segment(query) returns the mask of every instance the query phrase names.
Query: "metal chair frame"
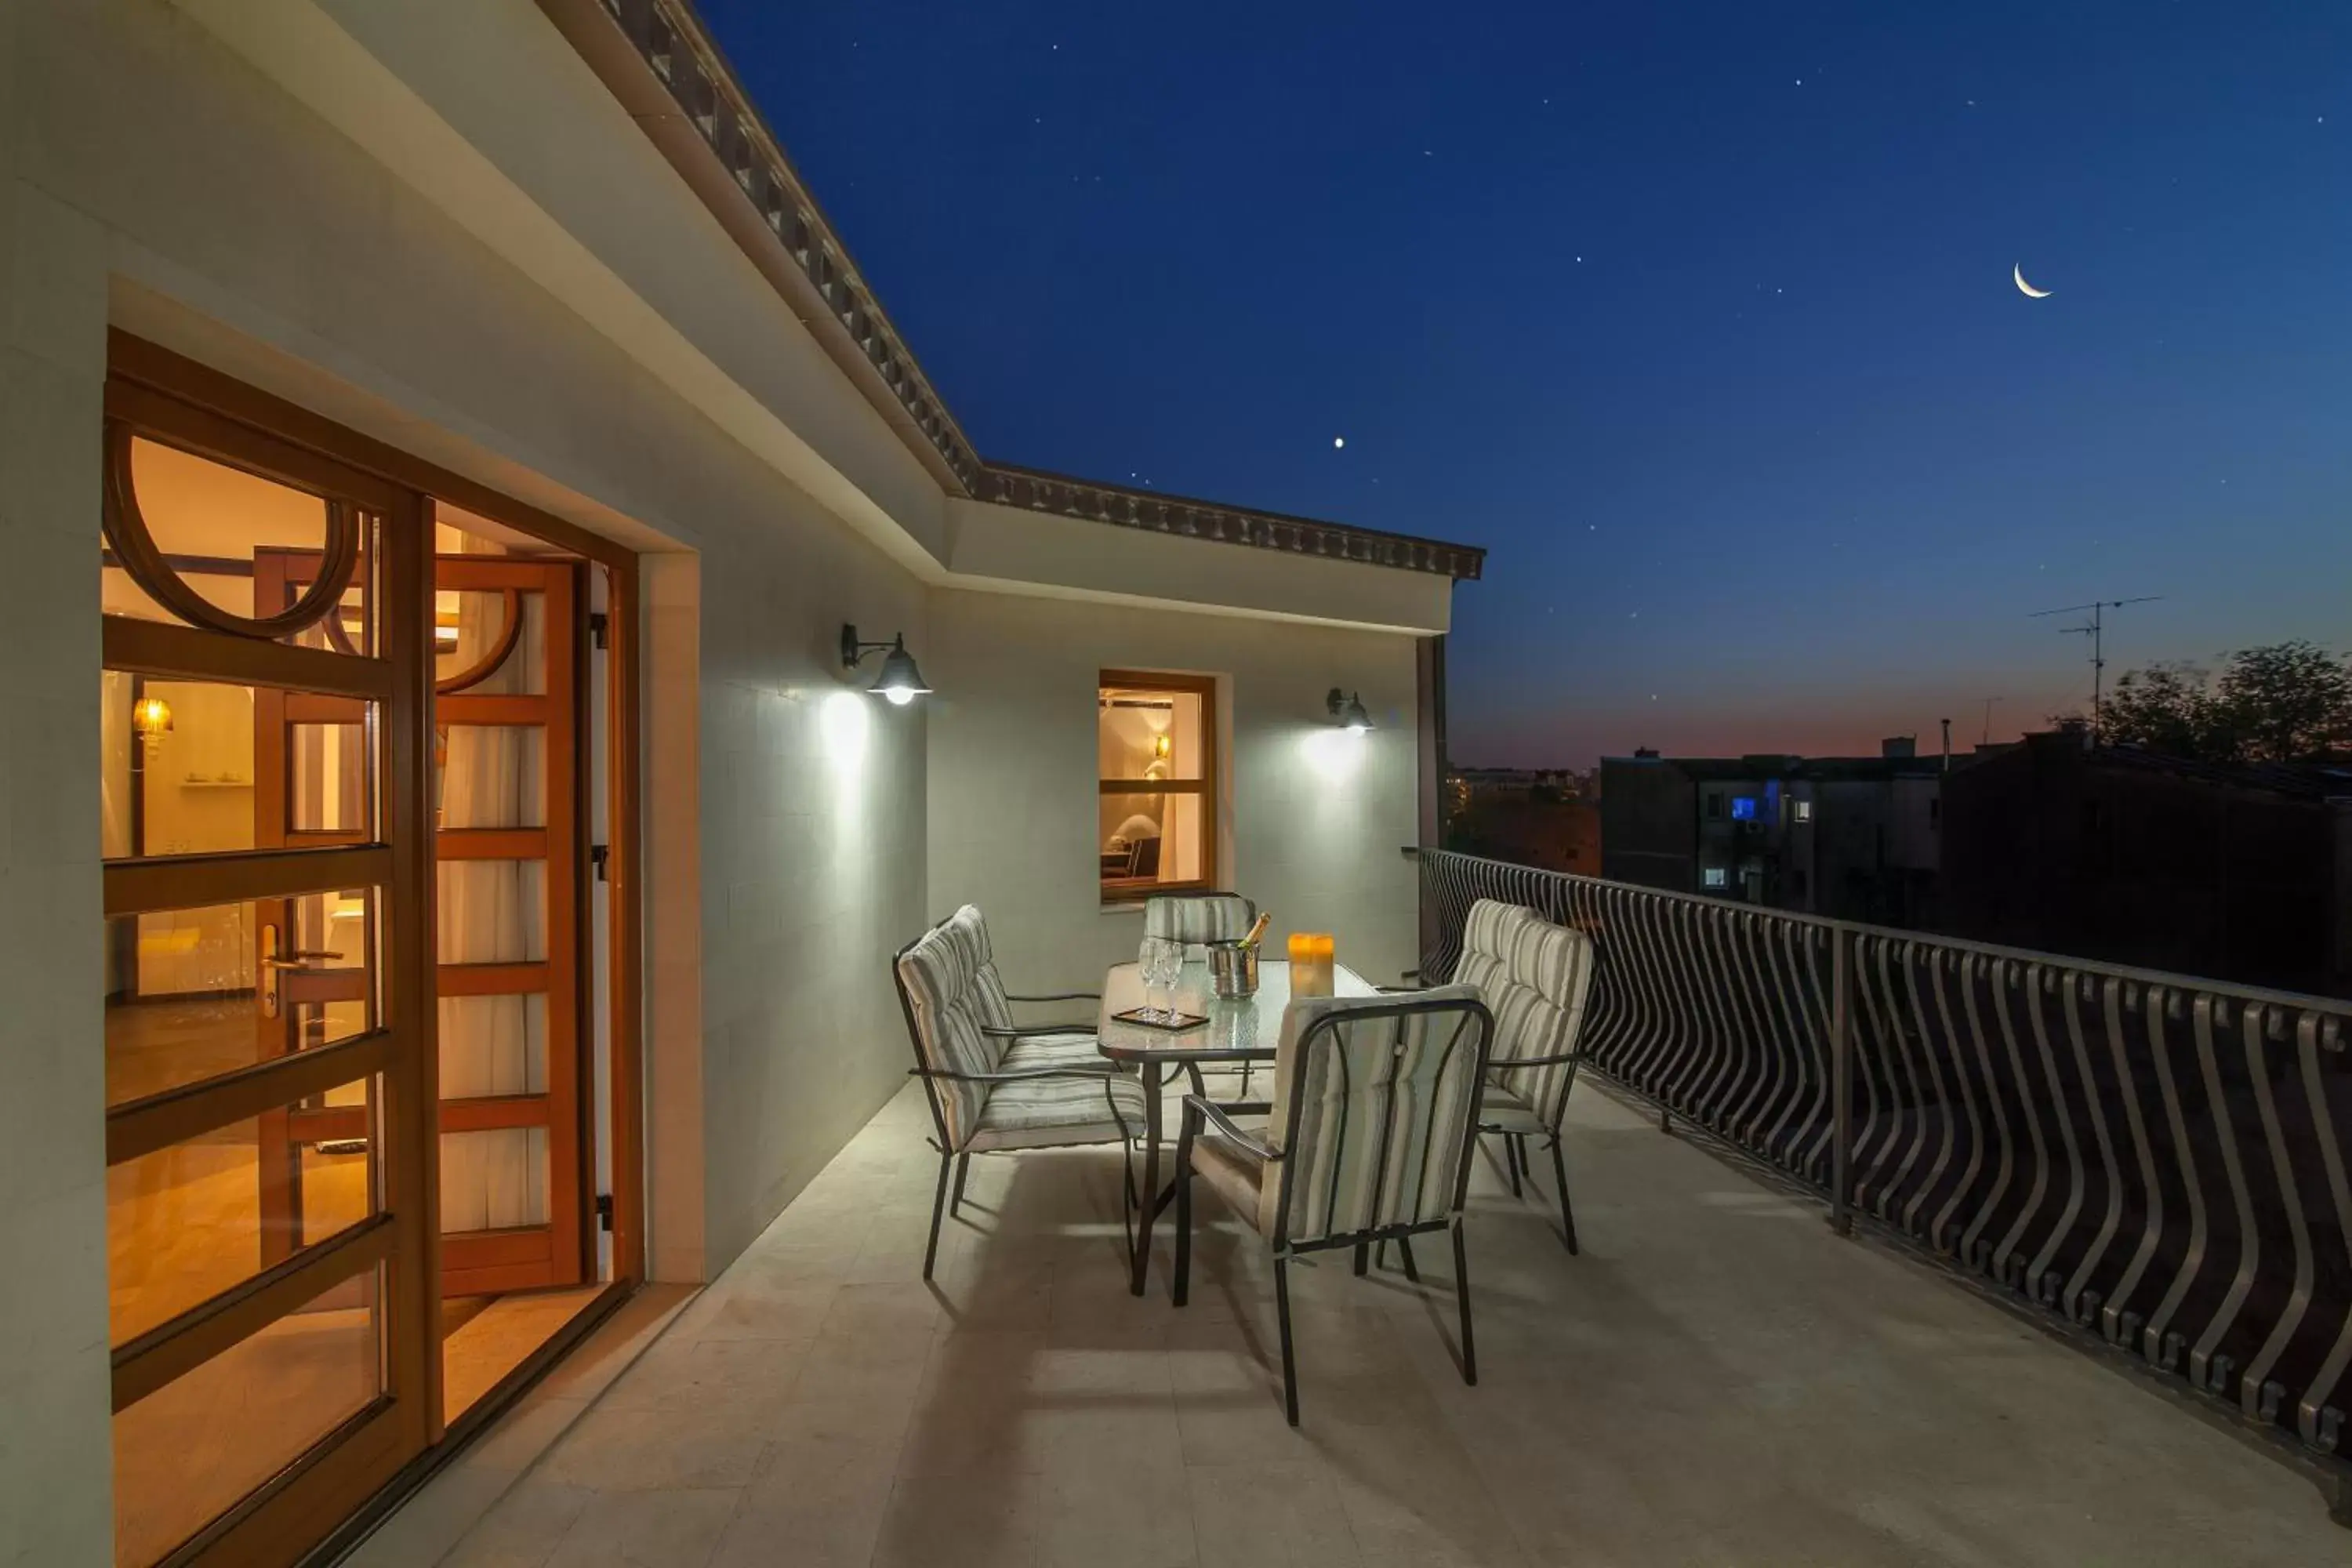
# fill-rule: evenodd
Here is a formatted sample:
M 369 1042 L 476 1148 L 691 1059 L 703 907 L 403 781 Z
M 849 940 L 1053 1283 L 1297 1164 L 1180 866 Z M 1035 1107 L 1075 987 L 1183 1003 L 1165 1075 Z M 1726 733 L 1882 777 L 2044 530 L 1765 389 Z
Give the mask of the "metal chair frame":
M 939 1086 L 941 1081 L 995 1084 L 1065 1078 L 1102 1079 L 1112 1123 L 1119 1128 L 1123 1169 L 1123 1241 L 1132 1262 L 1134 1228 L 1124 1220 L 1138 1205 L 1131 1147 L 1139 1132 L 1129 1129 L 1109 1090 L 1109 1080 L 1122 1076 L 1118 1065 L 1106 1058 L 1099 1064 L 1038 1067 L 982 1074 L 964 1073 L 929 1066 L 899 961 L 924 939 L 921 935 L 902 945 L 893 956 L 891 971 L 916 1063 L 908 1075 L 922 1080 L 935 1135 L 927 1141 L 941 1156 L 922 1272 L 925 1281 L 932 1278 L 941 1222 L 960 1212 L 971 1152 L 957 1147 L 950 1132 Z M 1090 1022 L 1006 1028 L 982 1025 L 981 1033 L 994 1039 L 1093 1031 Z M 1007 1002 L 1032 1003 L 1099 998 L 1097 994 L 1074 992 L 1017 995 L 1007 993 Z M 1098 1140 L 1037 1147 L 1084 1147 L 1108 1141 Z M 951 915 L 927 929 L 925 937 L 947 924 Z M 982 1151 L 1018 1154 L 1025 1150 Z
M 1568 1254 L 1577 1256 L 1580 1252 L 1563 1155 L 1560 1129 L 1582 1054 L 1580 1050 L 1533 1058 L 1507 1058 L 1488 1062 L 1488 1073 L 1565 1064 L 1570 1068 L 1557 1106 L 1544 1131 L 1544 1146 L 1550 1152 L 1561 1213 L 1562 1238 Z M 1523 1179 L 1532 1177 L 1526 1145 L 1528 1133 L 1510 1131 L 1498 1124 L 1480 1121 L 1477 1131 L 1482 1134 L 1498 1134 L 1503 1140 L 1507 1168 L 1514 1198 L 1524 1198 Z
M 1270 1113 L 1268 1101 L 1220 1106 L 1197 1094 L 1187 1096 L 1177 1155 L 1177 1245 L 1172 1302 L 1181 1309 L 1188 1301 L 1192 1229 L 1192 1148 L 1198 1134 L 1213 1121 L 1219 1133 L 1280 1169 L 1273 1250 L 1286 1419 L 1295 1427 L 1299 1419 L 1287 1274 L 1290 1260 L 1306 1253 L 1353 1248 L 1355 1275 L 1365 1276 L 1372 1247 L 1397 1241 L 1408 1279 L 1420 1280 L 1410 1247 L 1411 1237 L 1444 1230 L 1451 1232 L 1465 1384 L 1476 1384 L 1475 1351 L 1463 1223 L 1475 1131 L 1478 1087 L 1484 1084 L 1493 1031 L 1493 1016 L 1482 1001 L 1380 1002 L 1324 1014 L 1299 1038 L 1291 1068 L 1290 1101 L 1283 1147 L 1276 1150 L 1233 1121 L 1232 1114 Z M 1459 1014 L 1462 1019 L 1448 1040 L 1436 1074 L 1442 1079 L 1465 1030 L 1475 1026 L 1477 1060 L 1448 1215 L 1439 1218 L 1341 1233 L 1297 1243 L 1288 1235 L 1297 1173 L 1286 1154 L 1296 1147 L 1305 1106 L 1306 1075 L 1318 1043 L 1333 1049 L 1341 1077 L 1343 1100 L 1351 1093 L 1346 1051 L 1338 1038 L 1340 1026 L 1435 1013 Z M 1391 1093 L 1374 1163 L 1376 1171 L 1384 1167 L 1400 1118 L 1398 1097 Z M 1343 1120 L 1331 1164 L 1335 1191 L 1345 1146 Z M 1424 1162 L 1436 1132 L 1433 1114 L 1423 1145 Z

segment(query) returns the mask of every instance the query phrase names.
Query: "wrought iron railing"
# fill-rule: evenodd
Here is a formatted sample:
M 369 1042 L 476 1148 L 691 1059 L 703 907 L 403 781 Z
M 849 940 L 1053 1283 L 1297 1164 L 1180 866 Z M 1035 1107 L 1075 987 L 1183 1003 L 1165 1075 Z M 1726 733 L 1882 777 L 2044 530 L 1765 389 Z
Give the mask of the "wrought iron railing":
M 1896 1229 L 1958 1269 L 1980 1275 L 2328 1455 L 2352 1450 L 2352 1004 L 1766 910 L 1433 850 L 1420 850 L 1424 977 L 1452 973 L 1469 904 L 1484 897 L 1522 905 L 1593 936 L 1599 961 L 1580 1045 L 1591 1068 L 1823 1193 L 1841 1230 L 1859 1213 Z

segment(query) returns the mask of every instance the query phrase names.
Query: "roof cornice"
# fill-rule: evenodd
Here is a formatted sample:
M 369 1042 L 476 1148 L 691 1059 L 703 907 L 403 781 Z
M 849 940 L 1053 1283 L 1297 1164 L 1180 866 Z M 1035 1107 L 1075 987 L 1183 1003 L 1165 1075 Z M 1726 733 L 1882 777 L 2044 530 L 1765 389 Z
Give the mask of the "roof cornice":
M 1126 527 L 1465 579 L 1480 577 L 1485 552 L 1482 549 L 1127 487 L 1108 485 L 1012 465 L 985 464 L 988 489 L 978 499 Z
M 859 271 L 847 249 L 687 0 L 539 0 L 543 10 L 794 310 L 826 351 L 950 494 L 1127 527 L 1464 578 L 1480 576 L 1485 551 L 1476 548 L 1095 482 L 981 459 Z

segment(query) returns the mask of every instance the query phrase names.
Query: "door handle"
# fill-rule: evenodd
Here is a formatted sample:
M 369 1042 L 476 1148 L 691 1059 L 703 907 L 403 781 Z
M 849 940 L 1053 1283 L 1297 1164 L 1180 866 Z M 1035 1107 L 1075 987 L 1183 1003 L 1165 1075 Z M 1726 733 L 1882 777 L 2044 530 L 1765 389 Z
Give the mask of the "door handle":
M 315 973 L 318 966 L 308 961 L 341 958 L 341 954 L 333 951 L 297 950 L 282 954 L 278 950 L 280 931 L 276 924 L 266 924 L 262 929 L 262 953 L 257 961 L 262 973 L 261 1000 L 264 1017 L 270 1018 L 279 1017 L 282 1004 L 278 977 L 285 972 Z

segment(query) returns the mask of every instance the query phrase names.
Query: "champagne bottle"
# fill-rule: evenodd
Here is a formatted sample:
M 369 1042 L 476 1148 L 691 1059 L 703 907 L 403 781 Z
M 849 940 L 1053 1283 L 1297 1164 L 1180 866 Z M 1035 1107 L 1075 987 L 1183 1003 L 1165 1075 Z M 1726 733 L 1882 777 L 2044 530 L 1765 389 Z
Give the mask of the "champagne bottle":
M 1270 911 L 1261 911 L 1253 925 L 1238 945 L 1246 950 L 1256 950 L 1261 944 L 1264 937 L 1270 927 L 1271 916 Z

